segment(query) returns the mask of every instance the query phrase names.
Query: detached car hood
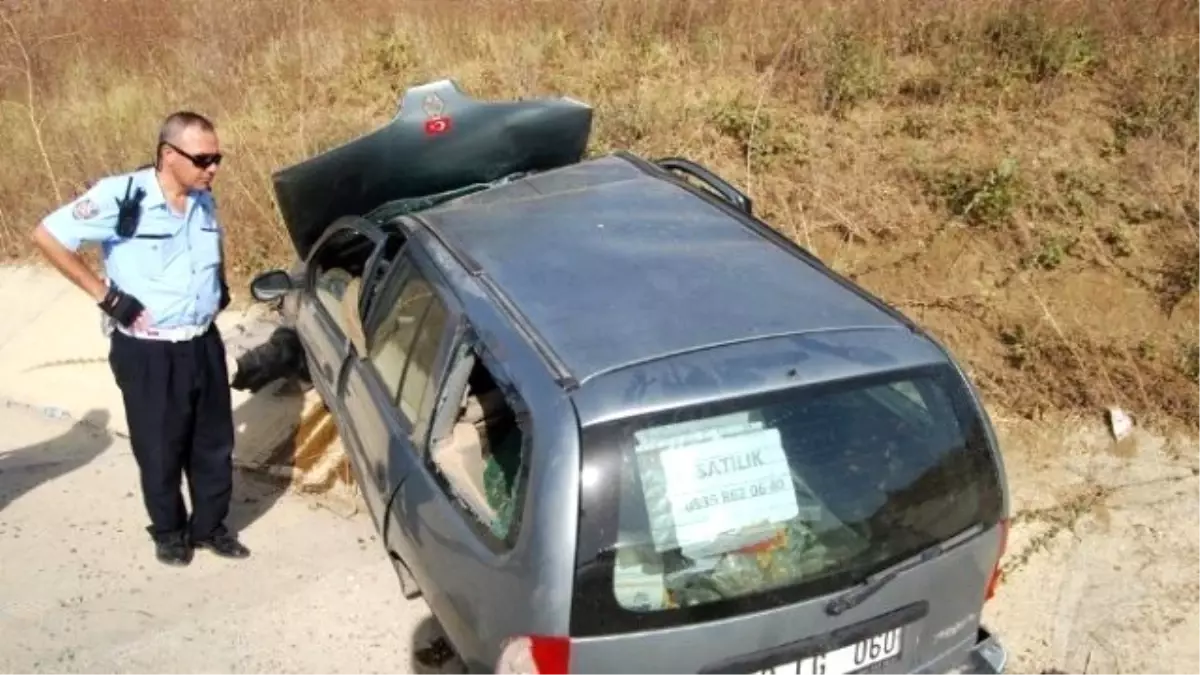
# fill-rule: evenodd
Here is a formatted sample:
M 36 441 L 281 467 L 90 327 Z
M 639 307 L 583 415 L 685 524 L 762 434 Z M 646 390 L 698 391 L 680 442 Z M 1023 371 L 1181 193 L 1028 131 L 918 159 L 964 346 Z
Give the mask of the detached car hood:
M 466 95 L 452 80 L 441 80 L 406 90 L 396 117 L 377 130 L 318 155 L 275 172 L 272 177 L 278 205 L 298 255 L 306 261 L 312 245 L 337 218 L 348 215 L 364 215 L 391 201 L 427 197 L 497 180 L 515 174 L 548 170 L 580 161 L 586 150 L 592 123 L 592 107 L 568 98 L 493 102 L 476 100 Z

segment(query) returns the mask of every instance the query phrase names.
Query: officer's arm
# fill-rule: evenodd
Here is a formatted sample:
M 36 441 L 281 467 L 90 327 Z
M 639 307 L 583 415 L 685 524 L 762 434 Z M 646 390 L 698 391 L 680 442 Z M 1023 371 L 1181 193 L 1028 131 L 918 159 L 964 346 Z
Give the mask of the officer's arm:
M 118 210 L 111 189 L 105 182 L 100 182 L 74 201 L 64 204 L 44 218 L 33 232 L 33 241 L 50 263 L 72 282 L 91 296 L 97 303 L 106 296 L 107 288 L 103 280 L 94 273 L 77 253 L 82 244 L 108 241 L 114 238 Z
M 225 244 L 225 230 L 220 225 L 215 198 L 210 191 L 208 195 L 209 207 L 213 225 L 218 227 L 219 231 L 218 247 L 219 252 L 218 280 L 220 289 L 219 312 L 227 308 L 231 300 L 226 273 Z

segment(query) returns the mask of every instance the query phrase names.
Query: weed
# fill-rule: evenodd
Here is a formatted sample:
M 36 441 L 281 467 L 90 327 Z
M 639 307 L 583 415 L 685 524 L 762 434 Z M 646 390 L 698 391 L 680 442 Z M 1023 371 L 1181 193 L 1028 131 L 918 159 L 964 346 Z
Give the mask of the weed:
M 1101 48 L 1098 37 L 1087 27 L 1053 26 L 1041 15 L 1023 8 L 1014 9 L 985 21 L 983 32 L 986 43 L 1003 68 L 1014 76 L 1030 82 L 1041 82 L 1055 77 L 1091 74 L 1100 63 Z
M 1177 360 L 1177 367 L 1180 372 L 1191 381 L 1196 381 L 1200 380 L 1200 343 L 1194 342 L 1181 346 Z
M 1106 189 L 1104 182 L 1081 170 L 1077 171 L 1059 170 L 1054 172 L 1055 186 L 1071 216 L 1087 216 L 1093 213 L 1098 202 L 1105 197 Z
M 1090 485 L 1077 494 L 1064 500 L 1055 506 L 1019 512 L 1013 518 L 1013 526 L 1028 523 L 1038 523 L 1047 525 L 1046 529 L 1033 537 L 1022 550 L 1016 552 L 1001 566 L 1001 579 L 1006 578 L 1023 568 L 1035 554 L 1047 549 L 1049 545 L 1061 532 L 1073 530 L 1081 519 L 1095 508 L 1103 503 L 1117 490 L 1112 486 Z
M 1197 290 L 1200 279 L 1200 259 L 1195 248 L 1191 247 L 1177 247 L 1171 254 L 1163 271 L 1158 290 L 1164 312 L 1171 313 L 1184 297 Z
M 965 36 L 965 30 L 961 25 L 944 16 L 938 16 L 930 18 L 917 18 L 912 26 L 908 27 L 903 33 L 900 39 L 900 50 L 903 55 L 922 54 L 935 52 L 944 47 L 961 42 Z
M 838 31 L 833 36 L 828 50 L 826 67 L 822 84 L 820 101 L 822 109 L 836 116 L 842 116 L 848 110 L 863 101 L 876 95 L 882 88 L 882 68 L 879 55 L 863 40 L 847 31 Z
M 420 64 L 417 48 L 404 33 L 397 31 L 377 31 L 367 41 L 364 57 L 364 61 L 369 69 L 368 77 L 391 83 L 391 89 L 398 93 L 404 90 L 403 83 L 413 76 L 413 72 Z
M 1029 338 L 1023 325 L 1018 325 L 1004 329 L 1000 332 L 1000 340 L 1006 351 L 1005 360 L 1011 367 L 1019 369 L 1025 366 L 1030 356 Z
M 1066 258 L 1073 254 L 1079 238 L 1060 235 L 1052 235 L 1043 238 L 1040 248 L 1034 253 L 1026 258 L 1023 262 L 1024 267 L 1035 267 L 1045 270 L 1052 270 L 1058 268 Z
M 1114 225 L 1104 231 L 1100 239 L 1109 246 L 1114 256 L 1119 258 L 1130 257 L 1133 253 L 1133 249 L 1130 237 L 1126 227 L 1119 225 Z
M 952 169 L 927 180 L 927 188 L 943 200 L 945 207 L 954 215 L 973 225 L 992 226 L 1007 222 L 1011 217 L 1019 201 L 1021 187 L 1017 175 L 1017 162 L 1011 158 L 1005 158 L 995 168 L 977 169 Z
M 759 108 L 736 100 L 716 106 L 709 116 L 710 122 L 718 132 L 736 142 L 740 155 L 752 154 L 754 158 L 760 160 L 773 158 L 793 151 L 794 147 L 784 130 L 775 120 L 775 114 L 771 109 Z
M 1124 153 L 1130 140 L 1150 137 L 1173 138 L 1194 138 L 1197 108 L 1200 103 L 1200 74 L 1198 70 L 1194 45 L 1186 49 L 1175 43 L 1165 42 L 1151 46 L 1146 52 L 1131 57 L 1129 66 L 1118 78 L 1111 123 L 1116 151 Z
M 906 115 L 901 123 L 900 131 L 906 135 L 915 139 L 924 139 L 930 136 L 932 129 L 932 125 L 930 121 L 921 117 L 913 115 Z
M 1165 218 L 1167 214 L 1165 209 L 1161 206 L 1155 203 L 1134 203 L 1122 200 L 1117 205 L 1123 218 L 1128 223 L 1134 225 L 1153 222 Z
M 927 75 L 906 80 L 900 84 L 898 91 L 900 95 L 917 102 L 929 104 L 940 100 L 946 92 L 946 86 L 944 80 L 937 76 Z
M 1142 339 L 1136 344 L 1135 353 L 1139 359 L 1147 361 L 1154 361 L 1157 357 L 1158 350 L 1154 343 L 1147 339 Z

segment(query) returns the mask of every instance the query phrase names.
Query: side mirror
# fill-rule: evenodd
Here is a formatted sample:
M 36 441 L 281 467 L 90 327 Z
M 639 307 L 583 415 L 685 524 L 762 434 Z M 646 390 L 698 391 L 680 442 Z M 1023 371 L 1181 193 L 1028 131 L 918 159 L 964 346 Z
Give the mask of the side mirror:
M 295 287 L 291 277 L 285 270 L 276 269 L 262 273 L 255 277 L 250 284 L 251 295 L 258 301 L 268 301 L 276 299 L 285 295 Z

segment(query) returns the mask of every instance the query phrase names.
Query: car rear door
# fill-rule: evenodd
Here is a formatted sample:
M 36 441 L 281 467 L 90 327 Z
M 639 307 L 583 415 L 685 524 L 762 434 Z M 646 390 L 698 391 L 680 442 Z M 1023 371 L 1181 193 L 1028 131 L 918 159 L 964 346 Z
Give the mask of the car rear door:
M 386 507 L 385 546 L 406 565 L 442 627 L 463 658 L 478 665 L 505 626 L 508 611 L 529 596 L 524 585 L 511 582 L 521 564 L 511 554 L 520 529 L 518 513 L 524 501 L 526 482 L 521 481 L 525 433 L 513 412 L 515 392 L 499 365 L 470 338 L 463 309 L 436 269 L 419 249 L 402 256 L 399 284 L 389 284 L 368 324 L 372 327 L 368 358 L 355 360 L 348 369 L 345 392 L 348 418 L 364 442 L 386 452 L 384 468 L 374 478 L 380 494 L 392 493 Z M 445 433 L 435 450 L 428 447 L 435 418 Z
M 367 321 L 370 336 L 364 349 L 352 344 L 348 348 L 349 356 L 340 395 L 349 443 L 353 443 L 362 460 L 360 474 L 368 504 L 385 539 L 385 545 L 412 568 L 413 551 L 408 540 L 389 540 L 389 503 L 403 499 L 402 493 L 420 458 L 436 394 L 437 382 L 444 366 L 445 350 L 457 319 L 440 299 L 434 285 L 413 264 L 413 251 L 400 251 Z

